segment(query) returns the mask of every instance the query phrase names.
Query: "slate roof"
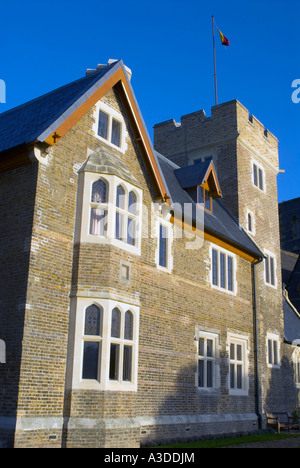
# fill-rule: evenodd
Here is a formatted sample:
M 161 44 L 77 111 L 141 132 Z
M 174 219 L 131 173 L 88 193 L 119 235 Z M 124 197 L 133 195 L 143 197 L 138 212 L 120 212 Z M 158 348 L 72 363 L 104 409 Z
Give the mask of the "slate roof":
M 284 323 L 284 335 L 287 342 L 291 343 L 295 340 L 299 340 L 300 345 L 300 315 L 294 309 L 291 304 L 289 299 L 287 299 L 283 294 L 283 301 Z
M 112 64 L 88 76 L 75 81 L 8 111 L 4 113 L 0 114 L 0 152 L 4 151 L 23 144 L 27 144 L 37 140 L 43 141 L 80 105 L 99 87 L 122 62 L 122 61 L 112 63 Z
M 8 111 L 0 115 L 0 153 L 15 147 L 37 141 L 44 141 L 52 133 L 89 97 L 111 76 L 121 67 L 124 67 L 122 60 L 113 63 L 85 77 L 57 89 L 40 97 Z M 150 138 L 148 139 L 158 166 L 164 184 L 173 203 L 177 203 L 182 206 L 188 202 L 192 208 L 191 218 L 195 220 L 200 218 L 196 213 L 202 210 L 184 189 L 182 185 L 195 184 L 204 177 L 211 161 L 204 162 L 183 170 L 153 150 Z M 227 210 L 220 199 L 213 201 L 213 213 L 204 212 L 204 223 L 205 231 L 212 233 L 258 258 L 262 258 L 263 254 L 252 240 Z M 100 165 L 108 167 L 108 162 L 96 161 L 92 164 L 92 157 L 88 164 L 96 166 Z M 181 184 L 176 176 L 176 170 L 179 177 L 185 180 Z M 148 137 L 147 128 L 144 126 L 145 131 Z M 192 181 L 188 182 L 189 177 L 192 177 Z M 142 119 L 139 109 L 137 105 L 138 112 Z M 126 173 L 127 169 L 123 168 Z
M 300 312 L 300 255 L 296 263 L 293 271 L 286 285 L 286 289 L 288 290 L 289 297 L 292 303 L 296 309 Z
M 211 160 L 207 160 L 202 163 L 198 163 L 195 168 L 195 165 L 191 166 L 187 166 L 173 170 L 176 176 L 179 181 L 182 188 L 189 188 L 197 186 L 203 183 L 203 180 L 211 163 Z
M 281 250 L 281 258 L 282 276 L 282 280 L 283 284 L 287 285 L 288 284 L 294 270 L 296 264 L 299 257 L 299 255 L 292 252 L 284 251 L 286 250 Z
M 223 203 L 221 199 L 214 199 L 212 213 L 207 212 L 197 205 L 197 204 L 182 186 L 176 175 L 176 171 L 178 171 L 179 167 L 162 155 L 155 151 L 156 160 L 161 171 L 165 185 L 171 198 L 170 203 L 183 207 L 185 203 L 189 203 L 193 209 L 191 211 L 193 220 L 200 219 L 204 212 L 204 231 L 216 235 L 217 237 L 229 242 L 243 251 L 261 259 L 264 255 L 247 233 L 239 226 L 239 224 L 229 212 Z M 194 183 L 201 178 L 207 166 L 211 161 L 201 163 L 194 165 L 188 169 L 194 173 L 193 179 Z M 197 211 L 201 210 L 200 216 L 197 219 Z
M 295 238 L 293 222 L 297 217 L 300 221 L 300 197 L 282 202 L 279 205 L 280 236 L 281 238 L 281 248 L 288 251 L 300 254 L 300 238 Z

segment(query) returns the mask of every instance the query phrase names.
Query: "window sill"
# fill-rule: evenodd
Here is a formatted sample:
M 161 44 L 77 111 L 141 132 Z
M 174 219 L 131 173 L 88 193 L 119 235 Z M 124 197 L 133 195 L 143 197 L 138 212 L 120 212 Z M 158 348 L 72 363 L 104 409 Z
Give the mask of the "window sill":
M 237 296 L 236 285 L 233 291 L 228 290 L 224 288 L 222 288 L 218 286 L 211 284 L 211 288 L 215 290 L 223 293 L 228 294 L 232 296 Z
M 136 246 L 131 245 L 114 238 L 110 238 L 98 235 L 89 234 L 81 238 L 80 243 L 87 243 L 101 245 L 112 245 L 120 249 L 135 255 L 141 256 L 141 247 L 140 245 Z
M 74 386 L 73 389 L 80 390 L 104 391 L 127 392 L 137 392 L 137 384 L 130 382 L 123 382 L 121 383 L 117 381 L 110 381 L 102 383 L 95 380 L 81 380 L 76 388 Z
M 248 390 L 233 389 L 229 389 L 229 395 L 232 396 L 241 396 L 248 397 L 249 395 L 249 394 Z
M 268 284 L 265 280 L 265 285 L 273 289 L 277 290 L 277 285 L 273 285 L 269 283 Z

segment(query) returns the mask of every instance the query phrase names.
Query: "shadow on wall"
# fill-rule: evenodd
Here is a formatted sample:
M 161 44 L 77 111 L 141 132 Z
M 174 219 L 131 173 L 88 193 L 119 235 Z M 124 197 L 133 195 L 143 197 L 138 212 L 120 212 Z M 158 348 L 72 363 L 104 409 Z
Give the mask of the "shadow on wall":
M 276 411 L 287 411 L 291 413 L 300 407 L 299 395 L 300 391 L 296 388 L 295 381 L 294 365 L 292 360 L 284 356 L 281 361 L 281 364 L 279 368 L 272 368 L 271 375 L 269 382 L 269 388 L 266 395 L 264 410 L 269 412 Z
M 201 391 L 196 386 L 196 362 L 179 370 L 172 384 L 173 375 L 171 362 L 169 369 L 169 391 L 166 395 L 166 387 L 160 385 L 151 390 L 152 400 L 157 403 L 157 413 L 155 417 L 155 426 L 143 428 L 141 444 L 145 446 L 158 443 L 179 442 L 186 440 L 196 440 L 213 436 L 220 436 L 255 431 L 258 427 L 258 419 L 256 415 L 256 407 L 254 394 L 255 380 L 253 374 L 249 375 L 249 397 L 229 395 L 228 384 L 228 358 L 225 353 L 220 359 L 220 374 L 218 378 L 219 387 L 212 391 Z M 167 381 L 168 377 L 165 372 L 163 376 L 157 376 L 154 380 Z M 155 412 L 154 406 L 151 411 Z

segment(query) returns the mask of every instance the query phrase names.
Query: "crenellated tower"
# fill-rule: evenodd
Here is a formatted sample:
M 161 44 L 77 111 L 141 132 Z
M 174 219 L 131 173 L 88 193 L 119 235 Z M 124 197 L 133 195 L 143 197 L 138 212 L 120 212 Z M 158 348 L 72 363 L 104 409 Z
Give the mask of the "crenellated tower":
M 280 359 L 280 347 L 284 340 L 279 224 L 277 190 L 277 176 L 279 172 L 278 139 L 264 127 L 262 123 L 255 117 L 237 100 L 212 107 L 211 117 L 207 117 L 203 110 L 198 111 L 181 117 L 180 124 L 172 120 L 156 124 L 154 128 L 154 145 L 156 150 L 180 166 L 192 165 L 211 157 L 214 161 L 223 196 L 223 202 L 232 214 L 253 239 L 265 255 L 265 261 L 256 267 L 258 276 L 256 280 L 259 336 L 259 353 L 262 389 L 268 388 L 267 382 L 271 379 L 280 384 L 280 372 L 275 373 L 278 367 L 277 359 Z M 277 396 L 269 392 L 264 394 L 264 407 L 270 407 Z

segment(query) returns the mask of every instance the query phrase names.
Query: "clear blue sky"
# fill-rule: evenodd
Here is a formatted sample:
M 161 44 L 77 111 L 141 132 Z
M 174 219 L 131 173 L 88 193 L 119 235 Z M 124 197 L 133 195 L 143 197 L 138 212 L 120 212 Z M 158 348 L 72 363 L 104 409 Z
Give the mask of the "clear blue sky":
M 85 75 L 86 68 L 93 68 L 99 63 L 107 63 L 109 58 L 122 59 L 133 71 L 132 84 L 151 137 L 154 123 L 173 118 L 179 122 L 180 116 L 204 108 L 208 116 L 214 101 L 212 38 L 211 15 L 215 16 L 216 23 L 231 43 L 230 47 L 221 47 L 218 36 L 216 42 L 219 103 L 234 99 L 240 100 L 279 140 L 280 166 L 287 173 L 278 175 L 279 191 L 279 201 L 300 197 L 299 177 L 300 173 L 300 104 L 293 104 L 291 97 L 293 80 L 300 79 L 300 49 L 299 45 L 300 15 L 300 4 L 299 0 L 177 0 L 129 0 L 125 1 L 81 0 L 53 0 L 49 2 L 38 0 L 18 1 L 12 0 L 1 4 L 1 26 L 0 30 L 1 58 L 0 79 L 5 80 L 7 89 L 6 104 L 0 103 L 0 113 Z

